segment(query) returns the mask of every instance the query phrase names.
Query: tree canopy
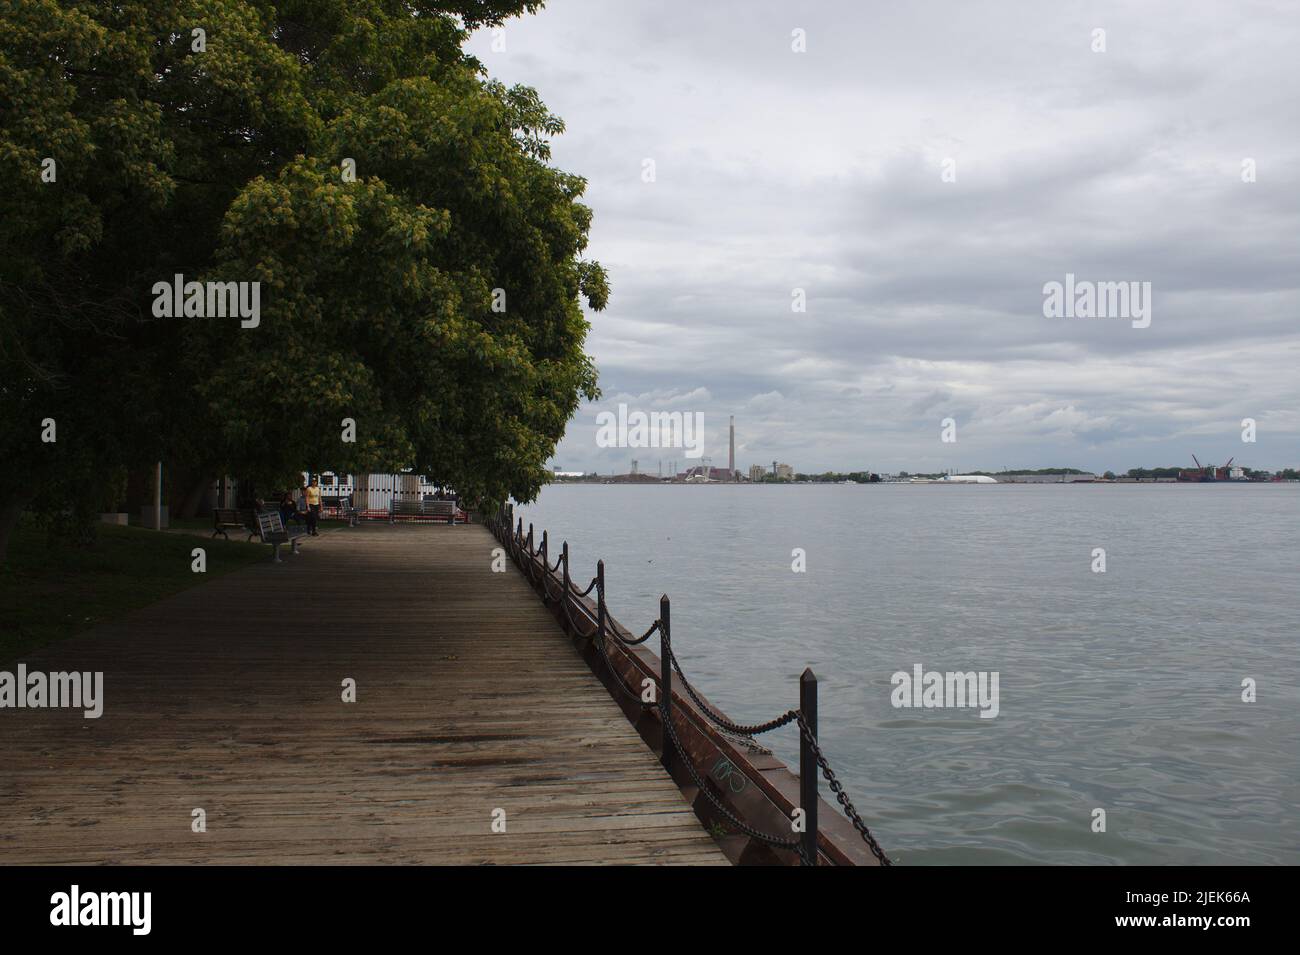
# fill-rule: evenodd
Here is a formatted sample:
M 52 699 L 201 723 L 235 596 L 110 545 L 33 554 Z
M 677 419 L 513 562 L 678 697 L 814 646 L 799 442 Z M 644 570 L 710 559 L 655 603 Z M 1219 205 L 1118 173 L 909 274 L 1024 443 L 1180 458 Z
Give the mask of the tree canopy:
M 545 464 L 581 399 L 597 395 L 595 369 L 583 349 L 588 324 L 580 302 L 603 309 L 609 293 L 600 264 L 582 258 L 592 214 L 580 201 L 586 182 L 551 166 L 548 139 L 564 129 L 530 88 L 502 86 L 461 49 L 469 31 L 541 7 L 522 0 L 144 0 L 117 4 L 0 0 L 0 161 L 7 173 L 0 208 L 0 453 L 11 467 L 0 482 L 0 502 L 57 509 L 90 503 L 86 490 L 113 471 L 158 459 L 187 463 L 203 473 L 278 476 L 297 469 L 374 470 L 417 469 L 478 500 L 531 499 L 546 479 Z M 157 283 L 259 283 L 260 317 L 157 315 Z M 347 442 L 343 419 L 354 421 L 355 442 Z M 55 441 L 41 427 L 48 418 L 56 424 Z

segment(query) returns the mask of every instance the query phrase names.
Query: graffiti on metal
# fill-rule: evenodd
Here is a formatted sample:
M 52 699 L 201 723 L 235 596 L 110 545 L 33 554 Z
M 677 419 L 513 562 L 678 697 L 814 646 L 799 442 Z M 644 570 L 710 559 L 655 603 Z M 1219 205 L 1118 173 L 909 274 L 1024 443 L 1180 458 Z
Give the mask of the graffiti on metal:
M 730 761 L 722 756 L 712 769 L 712 774 L 717 781 L 728 786 L 733 793 L 743 792 L 747 787 L 749 781 L 741 771 Z

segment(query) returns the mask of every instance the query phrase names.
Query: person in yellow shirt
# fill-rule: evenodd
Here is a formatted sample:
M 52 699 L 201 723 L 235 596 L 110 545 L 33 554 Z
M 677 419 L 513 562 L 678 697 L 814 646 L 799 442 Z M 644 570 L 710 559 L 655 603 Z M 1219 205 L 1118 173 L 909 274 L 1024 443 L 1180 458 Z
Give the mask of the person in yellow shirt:
M 318 537 L 317 526 L 321 508 L 321 491 L 318 477 L 313 477 L 309 485 L 304 488 L 304 495 L 307 507 L 307 523 L 309 534 Z

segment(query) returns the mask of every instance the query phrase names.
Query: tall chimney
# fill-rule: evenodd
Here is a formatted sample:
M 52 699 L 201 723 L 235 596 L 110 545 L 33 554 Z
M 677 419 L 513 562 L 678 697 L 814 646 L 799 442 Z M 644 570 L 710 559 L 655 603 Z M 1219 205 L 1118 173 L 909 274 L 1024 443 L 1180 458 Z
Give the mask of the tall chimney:
M 728 480 L 735 481 L 735 442 L 734 415 L 730 416 L 729 435 L 729 471 Z

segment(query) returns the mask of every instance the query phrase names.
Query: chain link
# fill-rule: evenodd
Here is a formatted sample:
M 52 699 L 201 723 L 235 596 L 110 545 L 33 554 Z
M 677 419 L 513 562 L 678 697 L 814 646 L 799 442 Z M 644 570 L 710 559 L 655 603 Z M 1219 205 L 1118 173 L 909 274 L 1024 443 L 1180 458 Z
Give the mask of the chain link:
M 806 863 L 801 840 L 785 840 L 763 832 L 742 821 L 719 800 L 700 776 L 677 736 L 676 729 L 665 713 L 662 702 L 659 707 L 660 719 L 666 735 L 700 792 L 704 794 L 716 809 L 741 833 L 773 847 L 796 851 Z
M 643 711 L 650 708 L 655 704 L 648 703 L 642 699 L 641 695 L 628 687 L 620 674 L 613 664 L 609 656 L 606 641 L 599 639 L 599 634 L 594 634 L 592 639 L 598 648 L 602 659 L 614 682 L 627 697 L 637 702 Z
M 624 638 L 614 627 L 607 627 L 608 631 L 621 643 L 628 646 L 633 646 L 641 644 L 648 640 L 653 634 L 661 629 L 662 621 L 657 619 L 641 637 L 632 639 Z
M 841 807 L 872 853 L 882 866 L 892 866 L 892 862 L 886 855 L 853 805 L 843 787 L 836 777 L 821 749 L 804 716 L 800 713 L 797 718 L 802 738 L 807 741 L 814 754 L 816 761 Z
M 578 626 L 570 610 L 569 604 L 569 600 L 561 600 L 561 609 L 572 631 L 583 639 L 590 640 L 595 636 L 598 630 L 598 625 L 592 625 L 591 629 L 584 632 Z
M 673 668 L 690 697 L 706 716 L 720 727 L 732 733 L 744 736 L 753 736 L 771 731 L 789 724 L 799 717 L 798 711 L 790 710 L 781 716 L 762 724 L 746 725 L 736 724 L 712 710 L 699 696 L 685 677 L 671 646 L 667 646 L 666 650 Z
M 573 594 L 578 597 L 584 597 L 588 596 L 598 583 L 598 577 L 593 577 L 592 581 L 585 590 L 578 591 L 575 585 L 570 581 L 570 588 Z

